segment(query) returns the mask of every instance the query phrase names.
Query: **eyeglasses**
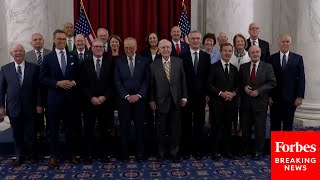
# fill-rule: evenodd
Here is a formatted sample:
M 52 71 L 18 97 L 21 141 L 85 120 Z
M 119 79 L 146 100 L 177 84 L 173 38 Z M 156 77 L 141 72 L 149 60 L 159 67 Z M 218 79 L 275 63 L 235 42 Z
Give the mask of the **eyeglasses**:
M 58 41 L 66 41 L 68 39 L 64 38 L 57 38 Z

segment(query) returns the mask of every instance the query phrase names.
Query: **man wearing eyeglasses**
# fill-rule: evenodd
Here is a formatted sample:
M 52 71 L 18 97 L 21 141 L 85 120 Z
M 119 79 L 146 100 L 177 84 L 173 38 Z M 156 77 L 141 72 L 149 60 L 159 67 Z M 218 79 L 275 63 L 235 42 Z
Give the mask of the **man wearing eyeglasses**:
M 109 111 L 111 109 L 109 101 L 110 96 L 113 86 L 113 79 L 112 62 L 104 52 L 104 48 L 103 43 L 101 39 L 94 39 L 92 49 L 93 54 L 88 59 L 81 63 L 80 70 L 80 88 L 82 93 L 84 97 L 84 107 L 83 111 L 84 115 L 84 136 L 86 148 L 84 161 L 87 165 L 92 162 L 92 156 L 94 152 L 98 152 L 100 157 L 102 161 L 109 162 L 108 154 L 107 145 L 106 141 L 109 134 L 108 129 L 112 129 L 108 126 L 109 122 L 114 120 L 112 119 L 108 119 L 109 116 L 106 115 Z M 100 144 L 97 151 L 93 151 L 94 149 L 94 135 L 96 124 L 96 119 L 98 122 L 99 140 Z
M 76 92 L 75 88 L 77 84 L 78 74 L 78 63 L 73 53 L 67 52 L 65 48 L 67 39 L 64 31 L 58 29 L 54 31 L 53 37 L 56 48 L 44 58 L 43 62 L 40 68 L 40 82 L 48 88 L 48 123 L 50 123 L 50 149 L 51 159 L 49 163 L 49 167 L 56 167 L 57 165 L 59 130 L 61 119 L 65 128 L 66 136 L 67 154 L 71 163 L 77 163 L 77 160 L 73 154 L 74 138 L 74 124 Z

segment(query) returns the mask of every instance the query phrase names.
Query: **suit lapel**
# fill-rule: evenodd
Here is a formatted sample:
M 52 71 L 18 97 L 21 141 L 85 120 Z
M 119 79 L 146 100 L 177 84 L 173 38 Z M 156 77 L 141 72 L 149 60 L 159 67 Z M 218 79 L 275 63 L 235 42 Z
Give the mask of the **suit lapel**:
M 123 56 L 122 61 L 124 67 L 126 67 L 127 73 L 131 76 L 130 68 L 129 67 L 128 63 L 127 56 Z
M 26 83 L 24 82 L 28 82 L 31 77 L 30 78 L 31 73 L 30 72 L 31 70 L 29 65 L 26 61 L 25 63 L 24 74 L 22 85 L 22 86 Z
M 90 73 L 92 77 L 98 78 L 96 74 L 94 63 L 94 62 L 93 58 L 90 58 L 88 64 L 89 62 L 88 67 L 89 75 Z
M 15 64 L 13 61 L 12 66 L 10 66 L 10 74 L 12 74 L 8 77 L 16 77 L 14 78 L 13 79 L 14 83 L 18 85 L 19 86 L 20 86 L 18 80 L 18 78 L 16 72 Z

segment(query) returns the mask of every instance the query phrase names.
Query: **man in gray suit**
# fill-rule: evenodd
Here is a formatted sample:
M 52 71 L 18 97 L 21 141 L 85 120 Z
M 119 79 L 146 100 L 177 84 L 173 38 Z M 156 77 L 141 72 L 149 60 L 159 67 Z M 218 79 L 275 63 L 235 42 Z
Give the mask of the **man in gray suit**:
M 270 90 L 276 86 L 276 80 L 275 75 L 273 69 L 271 65 L 265 62 L 260 60 L 261 54 L 261 50 L 258 46 L 254 45 L 249 48 L 249 54 L 251 61 L 240 66 L 239 78 L 241 93 L 241 103 L 240 110 L 241 122 L 243 137 L 245 148 L 246 154 L 248 151 L 250 138 L 252 133 L 252 126 L 254 126 L 255 146 L 252 158 L 255 160 L 259 160 L 262 154 L 264 147 L 266 128 L 266 123 L 268 104 L 268 94 Z
M 27 52 L 25 57 L 26 59 L 26 61 L 39 65 L 41 65 L 42 61 L 43 61 L 43 57 L 51 52 L 49 49 L 44 48 L 44 40 L 42 34 L 38 33 L 34 33 L 36 34 L 32 34 L 30 42 L 33 48 L 33 49 Z
M 30 42 L 33 48 L 33 49 L 27 52 L 25 56 L 26 61 L 40 66 L 42 63 L 44 56 L 50 53 L 51 51 L 48 49 L 44 48 L 44 40 L 42 34 L 38 33 L 33 33 L 35 34 L 32 34 Z M 35 134 L 34 138 L 40 137 L 39 138 L 40 141 L 44 140 L 45 134 L 44 115 L 43 111 L 42 113 L 38 113 L 35 122 Z M 45 97 L 46 97 L 45 93 L 46 91 L 44 87 L 41 87 L 41 89 L 43 97 Z M 46 105 L 46 101 L 45 98 L 42 99 L 43 106 L 44 105 Z
M 173 162 L 179 161 L 177 154 L 179 150 L 180 139 L 181 133 L 181 120 L 180 115 L 181 107 L 185 107 L 187 102 L 187 90 L 186 79 L 184 70 L 182 60 L 176 57 L 170 56 L 172 49 L 172 45 L 170 41 L 164 39 L 159 42 L 159 47 L 162 57 L 155 60 L 151 65 L 150 99 L 150 106 L 152 110 L 156 112 L 156 118 L 159 141 L 158 148 L 160 161 L 164 160 L 165 148 L 165 135 L 169 134 L 171 142 L 170 143 L 170 154 Z M 167 134 L 166 128 L 169 127 L 169 132 Z

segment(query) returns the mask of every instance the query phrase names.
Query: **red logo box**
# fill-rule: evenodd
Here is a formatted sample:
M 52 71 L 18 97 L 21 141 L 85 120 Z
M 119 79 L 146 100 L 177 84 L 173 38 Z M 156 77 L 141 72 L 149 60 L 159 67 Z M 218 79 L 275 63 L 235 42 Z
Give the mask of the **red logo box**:
M 271 132 L 271 180 L 284 179 L 297 179 L 320 180 L 320 132 Z

